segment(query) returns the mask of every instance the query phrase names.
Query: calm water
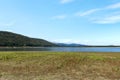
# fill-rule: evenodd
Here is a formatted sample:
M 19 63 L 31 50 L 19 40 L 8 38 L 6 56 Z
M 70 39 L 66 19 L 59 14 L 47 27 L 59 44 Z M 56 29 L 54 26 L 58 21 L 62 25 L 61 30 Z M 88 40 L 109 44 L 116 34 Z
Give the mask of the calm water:
M 120 52 L 120 47 L 34 47 L 32 48 L 0 48 L 0 51 L 59 51 L 64 52 L 62 51 L 69 52 Z

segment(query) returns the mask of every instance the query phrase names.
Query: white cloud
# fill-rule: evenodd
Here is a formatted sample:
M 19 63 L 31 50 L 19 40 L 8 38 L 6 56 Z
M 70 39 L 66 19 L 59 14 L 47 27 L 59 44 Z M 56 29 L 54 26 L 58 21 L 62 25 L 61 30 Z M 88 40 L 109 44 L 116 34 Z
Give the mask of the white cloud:
M 60 3 L 63 4 L 73 2 L 75 0 L 60 0 Z
M 56 15 L 58 16 L 53 16 L 52 19 L 64 19 L 68 16 L 64 15 Z
M 114 14 L 116 12 L 111 12 L 112 14 L 111 16 L 107 16 L 109 15 L 107 14 L 102 15 L 104 16 L 103 18 L 101 14 L 102 19 L 101 17 L 101 19 L 97 19 L 93 22 L 95 23 L 102 24 L 112 24 L 119 23 L 120 21 L 120 17 L 119 12 L 116 14 Z M 108 10 L 108 11 L 113 9 L 119 9 L 120 7 L 120 2 L 114 4 L 112 4 L 105 7 L 100 10 Z M 115 11 L 117 12 L 118 11 L 120 10 Z M 105 16 L 106 16 L 106 17 L 105 18 Z
M 93 9 L 83 12 L 79 12 L 74 15 L 81 16 L 86 16 L 94 13 L 95 12 L 101 10 L 99 9 Z
M 113 4 L 100 8 L 92 9 L 91 9 L 84 12 L 79 12 L 74 15 L 76 15 L 81 17 L 85 16 L 92 15 L 92 17 L 90 18 L 94 19 L 93 18 L 95 19 L 90 21 L 94 22 L 92 23 L 103 24 L 111 24 L 120 23 L 120 16 L 119 12 L 120 6 L 120 2 L 117 3 Z M 96 16 L 91 14 L 99 14 L 99 16 Z M 115 9 L 116 9 L 115 11 L 111 11 Z
M 105 9 L 115 9 L 120 8 L 120 2 L 113 4 L 106 7 Z
M 94 15 L 90 18 L 94 18 L 94 20 L 90 20 L 94 23 L 103 24 L 110 24 L 119 23 L 120 21 L 120 17 L 119 12 L 118 14 L 114 14 L 114 13 L 116 13 L 109 10 L 116 9 L 120 8 L 120 2 L 117 2 L 119 3 L 109 5 L 101 8 L 89 9 L 89 10 L 82 12 L 78 12 L 74 14 L 77 16 L 81 16 L 79 17 L 87 16 L 93 14 L 98 14 L 99 12 L 99 15 L 100 18 L 98 18 L 98 16 L 94 16 Z M 52 19 L 57 19 L 61 20 L 66 18 L 68 16 L 66 15 L 56 15 L 58 16 L 53 16 Z M 61 0 L 61 2 L 62 4 L 74 1 L 72 0 Z M 106 11 L 110 11 L 109 15 L 110 14 L 111 14 L 113 15 L 108 16 L 108 14 L 106 14 Z M 117 13 L 118 11 L 119 10 L 116 11 Z M 101 13 L 102 11 L 102 14 L 100 14 Z
M 112 24 L 120 22 L 120 15 L 112 15 L 114 16 L 110 16 L 99 19 L 93 21 L 94 23 L 103 24 Z
M 96 20 L 92 21 L 95 23 L 102 24 L 112 24 L 119 23 L 120 21 L 120 16 L 118 10 L 115 12 L 108 13 L 113 15 L 109 16 L 108 15 L 108 14 L 101 15 L 101 18 L 97 19 L 96 17 Z M 102 10 L 108 10 L 109 11 L 113 9 L 117 9 L 120 8 L 120 2 L 110 5 L 107 6 L 101 9 Z M 113 14 L 116 13 L 117 12 L 117 14 Z
M 115 9 L 120 8 L 120 2 L 117 3 L 113 4 L 112 4 L 102 8 L 91 9 L 84 12 L 80 12 L 74 13 L 78 16 L 85 16 L 90 15 L 98 11 L 107 10 Z

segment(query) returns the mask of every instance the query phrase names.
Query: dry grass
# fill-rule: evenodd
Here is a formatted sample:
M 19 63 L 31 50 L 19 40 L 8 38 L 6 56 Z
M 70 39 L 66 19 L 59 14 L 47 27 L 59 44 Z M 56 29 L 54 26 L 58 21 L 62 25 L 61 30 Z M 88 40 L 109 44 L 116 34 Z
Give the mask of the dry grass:
M 98 53 L 86 52 L 88 53 L 82 52 L 0 52 L 0 80 L 120 80 L 120 53 Z

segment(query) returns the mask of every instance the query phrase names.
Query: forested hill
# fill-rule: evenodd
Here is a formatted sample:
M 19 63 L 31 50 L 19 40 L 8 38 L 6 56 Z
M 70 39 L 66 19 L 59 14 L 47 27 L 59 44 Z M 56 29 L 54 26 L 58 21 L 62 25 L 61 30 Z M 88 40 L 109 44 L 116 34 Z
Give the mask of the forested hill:
M 36 46 L 43 47 L 56 46 L 56 44 L 49 42 L 45 40 L 41 39 L 32 38 L 18 34 L 10 32 L 4 31 L 0 31 L 0 47 L 21 47 L 25 46 L 23 47 L 27 46 L 31 46 L 29 47 Z

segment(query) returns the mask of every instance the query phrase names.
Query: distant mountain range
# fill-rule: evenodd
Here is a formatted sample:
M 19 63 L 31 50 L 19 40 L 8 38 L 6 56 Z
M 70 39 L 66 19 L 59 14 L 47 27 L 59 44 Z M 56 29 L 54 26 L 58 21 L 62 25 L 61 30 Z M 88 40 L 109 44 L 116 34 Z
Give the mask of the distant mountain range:
M 79 44 L 73 43 L 68 44 L 64 43 L 56 43 L 58 46 L 63 47 L 83 47 L 88 45 Z
M 32 38 L 19 34 L 18 34 L 11 32 L 4 31 L 0 31 L 0 47 L 79 47 L 84 46 L 86 45 L 71 43 L 73 44 L 59 43 L 53 43 L 43 39 Z
M 4 31 L 0 31 L 0 47 L 19 47 L 32 46 L 46 47 L 57 46 L 57 45 L 51 42 L 47 41 L 43 39 L 32 38 L 22 35 L 10 32 Z
M 79 44 L 73 43 L 69 44 L 63 43 L 58 43 L 50 42 L 46 40 L 42 39 L 32 38 L 19 34 L 18 34 L 11 32 L 4 31 L 0 31 L 0 47 L 120 47 L 120 46 L 112 45 L 101 45 L 103 46 L 99 45 L 93 45 L 95 46 L 89 45 Z

